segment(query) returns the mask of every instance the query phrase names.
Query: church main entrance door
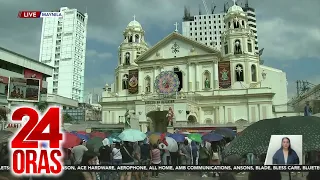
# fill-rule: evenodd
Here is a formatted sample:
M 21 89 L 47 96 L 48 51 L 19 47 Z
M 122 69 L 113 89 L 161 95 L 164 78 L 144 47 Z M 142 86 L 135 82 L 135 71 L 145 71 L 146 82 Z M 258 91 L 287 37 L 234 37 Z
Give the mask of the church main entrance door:
M 167 117 L 168 111 L 152 111 L 147 114 L 148 119 L 149 117 L 150 119 L 150 131 L 153 132 L 167 132 L 168 121 L 166 115 Z

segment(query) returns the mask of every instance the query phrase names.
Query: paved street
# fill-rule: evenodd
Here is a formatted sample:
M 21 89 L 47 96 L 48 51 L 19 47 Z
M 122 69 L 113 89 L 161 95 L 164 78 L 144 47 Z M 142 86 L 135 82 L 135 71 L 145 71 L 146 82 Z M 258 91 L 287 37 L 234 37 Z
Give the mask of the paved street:
M 208 180 L 210 179 L 217 180 L 220 178 L 216 177 L 214 178 L 210 177 L 204 178 L 200 177 L 199 173 L 193 173 L 189 176 L 187 177 L 183 176 L 183 173 L 174 173 L 170 172 L 172 173 L 167 173 L 163 175 L 159 175 L 161 176 L 158 178 L 152 178 L 152 180 L 168 180 L 168 178 L 169 177 L 170 177 L 169 179 L 176 180 Z M 237 180 L 247 180 L 248 173 L 244 173 L 246 174 L 236 174 Z M 307 179 L 304 177 L 306 176 L 305 174 L 303 178 L 302 175 L 303 174 L 298 174 L 297 176 L 293 174 L 292 176 L 292 180 L 303 180 Z M 282 180 L 289 180 L 289 176 L 288 173 L 282 173 Z

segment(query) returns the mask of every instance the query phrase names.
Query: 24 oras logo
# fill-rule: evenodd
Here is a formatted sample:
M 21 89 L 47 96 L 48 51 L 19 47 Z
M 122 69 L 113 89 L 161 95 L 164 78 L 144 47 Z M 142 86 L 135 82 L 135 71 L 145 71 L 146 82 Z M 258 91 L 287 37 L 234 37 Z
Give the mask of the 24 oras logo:
M 35 176 L 40 175 L 46 175 L 55 176 L 60 175 L 63 171 L 63 151 L 61 146 L 63 139 L 63 133 L 61 129 L 62 125 L 61 114 L 61 109 L 58 107 L 50 107 L 45 113 L 41 114 L 39 111 L 32 107 L 20 107 L 13 111 L 11 119 L 13 123 L 22 123 L 21 127 L 12 138 L 9 142 L 11 153 L 11 171 L 16 175 L 31 175 Z M 43 148 L 43 144 L 48 144 L 47 148 Z

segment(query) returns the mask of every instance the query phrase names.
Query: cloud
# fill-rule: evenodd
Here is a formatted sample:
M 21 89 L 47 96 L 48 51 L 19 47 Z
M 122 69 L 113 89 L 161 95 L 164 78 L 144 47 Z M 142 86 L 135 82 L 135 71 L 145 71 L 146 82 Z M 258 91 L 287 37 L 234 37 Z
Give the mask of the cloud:
M 272 58 L 277 58 L 277 60 L 295 60 L 303 58 L 316 58 L 320 57 L 320 42 L 320 27 L 301 26 L 288 22 L 281 18 L 275 17 L 275 18 L 259 22 L 259 28 L 258 32 L 260 36 L 259 37 L 260 42 L 259 46 L 265 48 L 265 57 Z
M 86 56 L 89 58 L 94 58 L 105 59 L 109 59 L 113 57 L 112 53 L 106 52 L 99 52 L 95 50 L 91 49 L 90 49 L 86 51 Z

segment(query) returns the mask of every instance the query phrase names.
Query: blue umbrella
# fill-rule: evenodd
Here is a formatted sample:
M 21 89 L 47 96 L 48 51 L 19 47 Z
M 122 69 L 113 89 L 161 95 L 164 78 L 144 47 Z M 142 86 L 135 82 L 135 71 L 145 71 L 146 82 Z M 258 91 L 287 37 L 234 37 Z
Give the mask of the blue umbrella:
M 151 132 L 149 131 L 145 133 L 148 137 L 149 136 L 152 134 L 161 135 L 163 133 L 157 132 Z
M 214 133 L 222 135 L 223 137 L 230 138 L 234 138 L 236 136 L 236 132 L 229 128 L 218 128 L 213 131 L 211 132 L 215 132 Z
M 76 136 L 85 141 L 88 141 L 90 139 L 89 135 L 81 134 L 75 133 Z
M 171 134 L 167 137 L 169 137 L 173 138 L 176 142 L 184 142 L 185 140 L 185 136 L 184 135 L 175 133 L 176 134 Z
M 203 136 L 202 135 L 202 140 L 210 142 L 217 141 L 219 141 L 223 139 L 223 136 L 219 134 L 215 133 L 209 133 L 207 134 Z

